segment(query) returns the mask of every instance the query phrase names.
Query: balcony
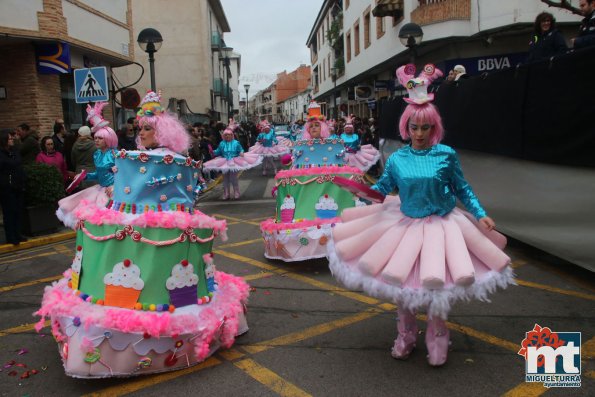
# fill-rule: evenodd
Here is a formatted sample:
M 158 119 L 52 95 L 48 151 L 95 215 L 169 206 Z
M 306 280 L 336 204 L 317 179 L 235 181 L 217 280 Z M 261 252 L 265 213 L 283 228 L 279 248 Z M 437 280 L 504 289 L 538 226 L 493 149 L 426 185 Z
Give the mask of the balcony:
M 213 94 L 214 92 L 215 96 L 219 96 L 223 94 L 224 88 L 223 79 L 219 78 L 214 78 L 213 81 Z
M 419 5 L 411 14 L 411 21 L 422 26 L 434 23 L 444 22 L 450 20 L 471 20 L 471 0 L 421 0 Z
M 222 46 L 222 42 L 223 42 L 221 33 L 217 31 L 213 31 L 211 35 L 211 48 L 213 52 L 219 50 Z

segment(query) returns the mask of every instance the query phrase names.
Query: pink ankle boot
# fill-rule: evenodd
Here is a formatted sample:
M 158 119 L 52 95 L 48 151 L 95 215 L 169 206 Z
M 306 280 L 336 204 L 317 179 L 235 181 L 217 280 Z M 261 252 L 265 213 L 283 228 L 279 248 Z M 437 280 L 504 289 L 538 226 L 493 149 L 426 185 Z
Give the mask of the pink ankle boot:
M 403 309 L 398 309 L 398 322 L 397 327 L 398 331 L 398 335 L 391 352 L 392 357 L 399 359 L 406 359 L 415 347 L 416 343 L 418 329 L 416 321 L 415 314 L 411 311 Z
M 431 366 L 440 366 L 446 363 L 449 346 L 449 331 L 444 320 L 438 317 L 434 317 L 427 320 L 427 327 L 425 339 L 428 352 L 428 361 Z
M 228 200 L 230 197 L 229 193 L 229 189 L 225 189 L 224 187 L 224 193 L 222 199 L 224 200 Z
M 239 199 L 240 197 L 240 191 L 238 190 L 234 190 L 234 199 Z

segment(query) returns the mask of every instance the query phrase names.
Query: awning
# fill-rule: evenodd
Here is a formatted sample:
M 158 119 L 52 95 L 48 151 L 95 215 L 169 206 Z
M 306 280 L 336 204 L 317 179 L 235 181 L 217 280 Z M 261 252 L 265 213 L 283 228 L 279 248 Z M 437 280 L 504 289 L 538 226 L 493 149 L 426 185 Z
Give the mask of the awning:
M 403 16 L 404 10 L 403 0 L 380 0 L 376 6 L 372 11 L 373 16 L 378 17 L 387 17 L 387 16 L 399 18 Z

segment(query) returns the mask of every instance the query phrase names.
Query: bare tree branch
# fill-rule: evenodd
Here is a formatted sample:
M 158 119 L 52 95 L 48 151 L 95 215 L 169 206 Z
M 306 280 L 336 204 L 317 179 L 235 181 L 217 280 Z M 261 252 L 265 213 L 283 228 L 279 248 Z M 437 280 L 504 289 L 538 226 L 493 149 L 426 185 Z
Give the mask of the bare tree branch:
M 583 15 L 579 8 L 573 7 L 570 2 L 569 0 L 561 0 L 557 1 L 549 0 L 542 0 L 540 1 L 551 7 L 554 7 L 568 10 L 574 14 L 580 15 L 582 16 Z

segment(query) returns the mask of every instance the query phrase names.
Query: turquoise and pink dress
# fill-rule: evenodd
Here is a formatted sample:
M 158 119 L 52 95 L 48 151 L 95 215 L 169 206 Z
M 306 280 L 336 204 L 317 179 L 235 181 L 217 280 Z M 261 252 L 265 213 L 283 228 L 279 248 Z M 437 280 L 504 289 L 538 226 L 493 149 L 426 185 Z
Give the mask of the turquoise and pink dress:
M 340 137 L 344 142 L 346 153 L 345 160 L 347 165 L 357 168 L 365 172 L 369 170 L 380 158 L 380 152 L 373 146 L 369 144 L 365 145 L 360 145 L 360 137 L 355 133 L 350 134 L 342 133 Z
M 427 307 L 429 315 L 446 318 L 452 303 L 464 299 L 487 300 L 488 294 L 514 283 L 509 257 L 502 251 L 506 244 L 506 238 L 495 230 L 488 231 L 477 221 L 487 214 L 464 177 L 455 151 L 446 145 L 438 144 L 426 150 L 416 150 L 409 146 L 401 148 L 389 157 L 383 175 L 373 188 L 387 195 L 397 187 L 400 196 L 388 196 L 382 204 L 346 209 L 341 216 L 343 222 L 334 228 L 328 251 L 331 271 L 338 280 L 350 289 L 362 289 L 370 295 L 395 302 L 406 309 L 415 310 Z M 459 209 L 455 205 L 458 198 L 469 212 Z
M 272 131 L 267 132 L 269 133 L 263 132 L 258 135 L 256 144 L 249 149 L 249 153 L 257 154 L 266 157 L 271 157 L 275 158 L 279 157 L 284 154 L 289 152 L 289 147 L 285 145 L 279 144 L 275 135 L 276 134 Z
M 204 163 L 203 166 L 203 171 L 218 171 L 224 173 L 243 171 L 257 166 L 262 163 L 262 159 L 260 155 L 254 154 L 249 152 L 245 153 L 241 145 L 236 139 L 229 141 L 222 140 L 215 152 L 214 153 L 215 158 Z M 241 156 L 242 152 L 245 155 Z

